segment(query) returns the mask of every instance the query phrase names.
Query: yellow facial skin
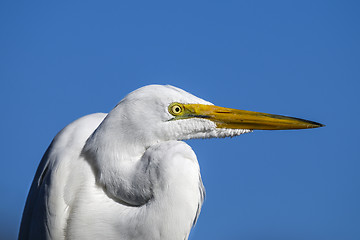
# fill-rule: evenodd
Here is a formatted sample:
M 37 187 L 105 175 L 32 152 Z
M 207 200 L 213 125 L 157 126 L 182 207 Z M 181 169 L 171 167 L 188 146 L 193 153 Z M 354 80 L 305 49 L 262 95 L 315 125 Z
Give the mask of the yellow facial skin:
M 218 128 L 239 129 L 264 130 L 279 130 L 302 129 L 322 127 L 325 126 L 319 123 L 297 118 L 271 114 L 256 112 L 221 107 L 212 105 L 194 104 L 189 104 L 173 103 L 168 106 L 169 113 L 174 116 L 174 120 L 192 118 L 204 118 L 213 121 Z

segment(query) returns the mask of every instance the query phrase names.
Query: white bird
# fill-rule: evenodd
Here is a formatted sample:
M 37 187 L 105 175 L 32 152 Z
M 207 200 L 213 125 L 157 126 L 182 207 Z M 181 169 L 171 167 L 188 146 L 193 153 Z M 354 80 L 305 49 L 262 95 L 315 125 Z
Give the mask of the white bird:
M 235 136 L 256 129 L 297 129 L 321 127 L 321 124 L 305 120 L 275 115 L 219 107 L 175 87 L 156 85 L 150 85 L 141 88 L 127 95 L 109 114 L 99 113 L 83 117 L 70 124 L 57 134 L 41 160 L 29 193 L 23 215 L 18 239 L 50 239 L 54 240 L 71 239 L 120 239 L 124 240 L 149 239 L 187 239 L 199 215 L 204 198 L 205 193 L 200 174 L 197 158 L 190 146 L 180 140 L 195 138 L 206 138 Z

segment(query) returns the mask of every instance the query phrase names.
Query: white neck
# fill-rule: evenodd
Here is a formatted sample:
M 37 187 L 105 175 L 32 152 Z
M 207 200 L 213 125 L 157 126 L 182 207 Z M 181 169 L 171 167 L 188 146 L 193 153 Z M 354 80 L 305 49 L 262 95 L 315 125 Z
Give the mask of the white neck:
M 107 126 L 114 126 L 105 119 L 95 132 L 90 137 L 87 141 L 83 153 L 85 157 L 91 165 L 95 173 L 97 182 L 99 184 L 103 187 L 105 192 L 112 198 L 130 205 L 141 205 L 147 202 L 152 197 L 150 181 L 145 177 L 144 178 L 145 171 L 140 160 L 146 149 L 143 145 L 134 143 L 135 139 L 130 137 L 125 140 L 123 134 L 115 135 L 127 129 L 121 130 L 121 123 L 117 123 L 116 130 L 112 127 L 110 128 Z

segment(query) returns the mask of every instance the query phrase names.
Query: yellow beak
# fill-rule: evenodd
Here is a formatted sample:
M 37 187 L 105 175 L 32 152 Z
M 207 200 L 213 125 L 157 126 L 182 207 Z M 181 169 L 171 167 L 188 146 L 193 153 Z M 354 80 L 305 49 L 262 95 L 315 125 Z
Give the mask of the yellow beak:
M 211 105 L 193 104 L 183 104 L 183 118 L 194 117 L 200 118 L 204 118 L 212 121 L 216 124 L 218 128 L 243 129 L 260 130 L 278 130 L 301 129 L 322 127 L 325 126 L 319 123 L 302 119 L 278 115 L 256 112 L 241 110 L 215 106 Z

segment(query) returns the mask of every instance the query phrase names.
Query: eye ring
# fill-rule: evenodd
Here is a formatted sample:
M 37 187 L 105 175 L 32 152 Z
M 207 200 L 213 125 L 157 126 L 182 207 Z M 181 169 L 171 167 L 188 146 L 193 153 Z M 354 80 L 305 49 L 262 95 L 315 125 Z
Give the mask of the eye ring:
M 183 111 L 183 106 L 181 104 L 177 103 L 174 103 L 169 106 L 169 110 L 170 114 L 174 115 L 175 116 L 180 115 Z

